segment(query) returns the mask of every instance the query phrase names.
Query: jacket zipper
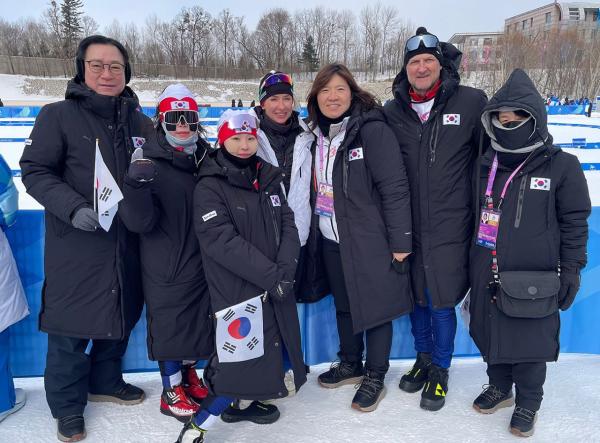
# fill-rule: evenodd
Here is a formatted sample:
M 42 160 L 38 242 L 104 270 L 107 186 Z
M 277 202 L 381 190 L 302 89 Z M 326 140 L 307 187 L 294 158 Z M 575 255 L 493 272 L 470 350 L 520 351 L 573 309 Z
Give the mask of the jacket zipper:
M 515 228 L 519 228 L 521 219 L 526 185 L 527 179 L 527 174 L 522 176 L 518 195 L 517 206 L 515 219 L 514 226 Z

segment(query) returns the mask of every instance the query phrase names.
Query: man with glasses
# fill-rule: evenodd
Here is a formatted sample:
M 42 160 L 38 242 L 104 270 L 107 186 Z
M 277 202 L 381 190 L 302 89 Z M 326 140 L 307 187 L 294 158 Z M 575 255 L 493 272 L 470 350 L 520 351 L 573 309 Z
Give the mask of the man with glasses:
M 421 26 L 405 44 L 404 67 L 394 80 L 392 90 L 395 97 L 385 105 L 386 116 L 400 144 L 410 183 L 413 224 L 413 253 L 409 258 L 411 262 L 411 277 L 416 306 L 410 317 L 417 355 L 417 359 L 412 369 L 401 378 L 400 389 L 410 393 L 422 390 L 420 406 L 424 409 L 434 411 L 443 408 L 448 388 L 448 371 L 451 361 L 457 324 L 454 306 L 464 297 L 468 287 L 468 251 L 473 228 L 473 205 L 471 177 L 480 141 L 480 114 L 487 101 L 484 91 L 460 85 L 458 70 L 462 53 L 450 44 L 441 42 Z
M 134 149 L 143 145 L 153 133 L 152 121 L 138 110 L 139 102 L 132 90 L 126 86 L 132 76 L 127 51 L 118 41 L 95 34 L 80 41 L 75 62 L 77 75 L 68 83 L 65 100 L 42 107 L 20 161 L 26 191 L 45 207 L 45 278 L 39 324 L 42 331 L 48 333 L 48 349 L 44 379 L 47 399 L 52 414 L 58 423 L 57 437 L 62 441 L 79 441 L 86 437 L 83 414 L 87 401 L 105 401 L 128 405 L 139 403 L 145 398 L 142 390 L 123 381 L 121 365 L 131 331 L 140 316 L 142 304 L 138 255 L 138 239 L 124 227 L 118 211 L 108 226 L 101 227 L 96 201 L 109 196 L 115 189 L 97 190 L 97 147 L 101 155 L 101 161 L 120 189 Z

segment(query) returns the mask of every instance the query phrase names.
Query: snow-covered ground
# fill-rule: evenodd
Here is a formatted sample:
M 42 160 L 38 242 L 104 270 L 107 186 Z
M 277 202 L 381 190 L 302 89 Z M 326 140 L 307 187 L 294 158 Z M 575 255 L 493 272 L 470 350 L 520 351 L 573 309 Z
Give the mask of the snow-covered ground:
M 420 394 L 408 394 L 398 389 L 398 382 L 402 374 L 410 368 L 412 362 L 407 360 L 392 361 L 386 380 L 387 394 L 374 413 L 361 413 L 349 407 L 355 391 L 352 385 L 330 390 L 318 387 L 316 376 L 329 367 L 325 364 L 311 367 L 308 382 L 295 396 L 276 402 L 282 413 L 280 420 L 272 425 L 257 425 L 250 423 L 227 424 L 219 421 L 208 433 L 207 442 L 255 443 L 426 442 L 486 442 L 523 441 L 508 432 L 512 408 L 503 409 L 492 415 L 481 415 L 470 406 L 486 382 L 485 365 L 480 358 L 455 358 L 450 373 L 450 385 L 445 407 L 436 413 L 419 409 Z M 597 425 L 600 420 L 600 356 L 565 354 L 560 356 L 559 363 L 549 363 L 544 399 L 537 423 L 535 435 L 527 442 L 600 442 Z M 182 424 L 159 413 L 160 378 L 158 373 L 125 374 L 126 381 L 141 386 L 149 396 L 142 404 L 134 406 L 94 403 L 88 404 L 85 414 L 88 437 L 85 442 L 135 442 L 170 443 L 175 442 Z M 55 442 L 56 425 L 47 407 L 41 378 L 15 379 L 16 386 L 26 389 L 28 399 L 24 408 L 0 424 L 0 442 Z

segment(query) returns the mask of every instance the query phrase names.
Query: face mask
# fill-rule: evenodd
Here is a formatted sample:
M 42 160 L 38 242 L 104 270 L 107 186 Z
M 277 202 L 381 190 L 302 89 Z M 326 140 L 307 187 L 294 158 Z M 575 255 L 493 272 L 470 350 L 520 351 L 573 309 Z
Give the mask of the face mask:
M 193 154 L 197 147 L 196 143 L 198 140 L 198 132 L 193 132 L 191 136 L 186 139 L 180 139 L 175 137 L 168 132 L 165 127 L 165 123 L 163 121 L 162 125 L 165 135 L 166 140 L 172 147 L 177 148 L 183 148 L 183 151 L 188 154 Z
M 494 134 L 498 143 L 504 148 L 510 150 L 515 150 L 523 148 L 529 145 L 533 145 L 538 138 L 539 138 L 535 132 L 535 121 L 530 115 L 526 120 L 520 121 L 513 121 L 503 125 L 494 116 L 492 121 Z

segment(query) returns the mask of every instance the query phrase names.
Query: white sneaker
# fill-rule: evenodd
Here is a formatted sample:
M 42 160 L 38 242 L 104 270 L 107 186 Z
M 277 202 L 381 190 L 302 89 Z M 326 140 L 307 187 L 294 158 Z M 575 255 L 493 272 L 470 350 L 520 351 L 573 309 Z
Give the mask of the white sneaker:
M 0 422 L 2 422 L 5 418 L 21 409 L 25 405 L 26 401 L 26 394 L 24 390 L 20 388 L 15 388 L 15 396 L 16 398 L 15 405 L 10 409 L 1 413 L 0 414 Z

